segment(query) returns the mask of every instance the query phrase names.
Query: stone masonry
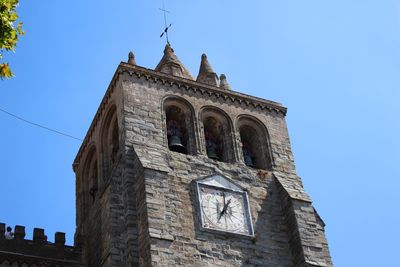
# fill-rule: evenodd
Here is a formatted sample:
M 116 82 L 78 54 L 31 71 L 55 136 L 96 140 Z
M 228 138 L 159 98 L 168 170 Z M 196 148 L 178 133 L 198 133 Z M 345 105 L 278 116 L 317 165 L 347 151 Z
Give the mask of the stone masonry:
M 81 256 L 79 248 L 65 245 L 65 234 L 61 232 L 57 232 L 55 235 L 55 242 L 51 243 L 46 240 L 44 229 L 39 228 L 35 228 L 33 232 L 33 240 L 29 240 L 25 239 L 25 227 L 17 225 L 14 230 L 14 238 L 10 240 L 5 239 L 4 234 L 6 230 L 5 224 L 0 223 L 0 267 L 39 267 L 43 266 L 56 267 L 81 267 Z
M 285 119 L 286 108 L 277 103 L 232 91 L 223 74 L 219 79 L 208 62 L 207 57 L 203 55 L 199 74 L 196 82 L 178 59 L 168 43 L 163 57 L 155 70 L 137 66 L 134 56 L 130 54 L 128 63 L 121 63 L 118 67 L 73 165 L 76 175 L 77 193 L 77 229 L 75 239 L 76 245 L 82 247 L 84 266 L 291 266 L 332 266 L 324 231 L 324 224 L 314 208 L 296 172 Z M 197 213 L 194 180 L 214 174 L 223 175 L 238 184 L 248 192 L 250 207 L 254 230 L 254 237 L 246 237 L 227 233 L 210 233 L 200 229 Z M 187 122 L 192 124 L 188 143 L 193 149 L 186 154 L 170 151 L 168 146 L 165 105 L 166 101 L 174 101 L 188 107 Z M 265 137 L 260 144 L 270 163 L 267 168 L 260 169 L 246 166 L 243 157 L 239 122 L 243 119 L 250 119 L 265 128 Z M 225 160 L 210 159 L 206 154 L 203 114 L 207 112 L 223 117 Z M 113 143 L 112 147 L 118 147 L 112 165 L 108 156 L 109 142 L 104 137 L 111 117 L 116 117 L 117 144 Z M 97 158 L 96 187 L 88 188 L 87 163 L 93 157 Z

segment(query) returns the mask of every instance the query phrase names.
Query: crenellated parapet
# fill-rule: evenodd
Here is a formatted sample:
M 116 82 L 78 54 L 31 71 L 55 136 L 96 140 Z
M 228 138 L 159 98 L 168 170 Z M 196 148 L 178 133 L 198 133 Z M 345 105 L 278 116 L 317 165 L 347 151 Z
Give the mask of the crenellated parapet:
M 45 230 L 40 228 L 34 228 L 32 240 L 25 239 L 25 226 L 15 225 L 13 239 L 5 239 L 6 226 L 4 223 L 0 223 L 0 266 L 24 266 L 28 267 L 35 266 L 65 266 L 72 267 L 83 266 L 80 261 L 81 257 L 80 249 L 76 247 L 65 245 L 65 233 L 59 232 L 55 233 L 54 243 L 47 241 L 47 237 L 45 234 Z

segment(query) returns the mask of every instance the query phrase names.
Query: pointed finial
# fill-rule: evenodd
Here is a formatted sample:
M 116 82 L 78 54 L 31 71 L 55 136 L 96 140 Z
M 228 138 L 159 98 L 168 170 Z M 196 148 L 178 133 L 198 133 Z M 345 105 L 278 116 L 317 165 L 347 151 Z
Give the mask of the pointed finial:
M 174 56 L 174 51 L 169 42 L 168 42 L 165 47 L 164 50 L 164 55 L 170 58 Z
M 225 74 L 221 74 L 220 77 L 220 88 L 227 90 L 231 90 L 231 88 L 228 82 L 227 81 L 226 76 Z
M 136 65 L 135 58 L 135 57 L 132 51 L 130 52 L 129 53 L 128 60 L 128 64 L 135 65 Z
M 155 70 L 161 72 L 176 76 L 193 80 L 193 78 L 189 72 L 186 68 L 180 61 L 175 54 L 173 48 L 169 45 L 171 44 L 167 43 L 164 50 L 164 54 L 161 60 L 158 64 Z
M 217 75 L 213 70 L 211 66 L 208 61 L 206 54 L 202 54 L 201 58 L 201 62 L 198 76 L 196 80 L 196 81 L 216 86 L 220 85 L 219 84 L 219 80 Z
M 203 53 L 201 57 L 201 61 L 200 72 L 198 73 L 203 72 L 214 72 L 211 67 L 208 61 L 207 56 L 207 55 Z

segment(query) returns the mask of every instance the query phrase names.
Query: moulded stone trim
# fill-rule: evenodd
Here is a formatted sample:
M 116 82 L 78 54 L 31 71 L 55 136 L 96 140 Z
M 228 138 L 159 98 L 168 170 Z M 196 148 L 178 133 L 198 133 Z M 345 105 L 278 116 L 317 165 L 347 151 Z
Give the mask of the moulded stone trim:
M 119 69 L 122 67 L 128 69 L 121 69 L 121 73 L 127 72 L 130 76 L 135 75 L 139 78 L 143 75 L 159 76 L 157 78 L 161 80 L 163 84 L 168 82 L 171 87 L 174 83 L 180 88 L 179 83 L 185 83 L 193 87 L 199 87 L 199 89 L 203 95 L 206 91 L 210 96 L 213 95 L 217 96 L 222 94 L 230 96 L 232 102 L 238 101 L 240 104 L 244 101 L 258 105 L 267 109 L 271 111 L 275 111 L 284 115 L 286 115 L 287 109 L 278 103 L 271 101 L 243 94 L 236 92 L 223 90 L 218 87 L 213 86 L 206 84 L 201 83 L 180 77 L 168 75 L 163 73 L 157 72 L 153 70 L 138 66 L 134 66 L 123 62 L 122 61 L 118 68 Z

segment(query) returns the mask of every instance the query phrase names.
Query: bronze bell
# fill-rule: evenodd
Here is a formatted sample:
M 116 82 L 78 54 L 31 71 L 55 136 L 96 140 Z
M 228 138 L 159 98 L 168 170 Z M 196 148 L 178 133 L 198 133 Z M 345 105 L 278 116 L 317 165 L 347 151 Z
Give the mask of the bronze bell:
M 207 150 L 207 154 L 209 158 L 213 159 L 220 160 L 219 156 L 217 154 L 215 147 L 208 147 Z
M 245 165 L 250 167 L 254 167 L 253 161 L 252 157 L 248 154 L 244 154 L 244 159 Z
M 213 159 L 220 160 L 220 158 L 217 153 L 217 144 L 211 139 L 207 140 L 206 141 L 206 151 L 209 158 Z
M 245 165 L 251 167 L 255 167 L 255 166 L 253 162 L 253 155 L 249 149 L 248 145 L 245 143 L 243 143 L 243 154 Z
M 182 144 L 180 136 L 176 135 L 171 135 L 169 139 L 169 147 L 171 151 L 173 151 L 181 153 L 185 153 L 185 146 Z

